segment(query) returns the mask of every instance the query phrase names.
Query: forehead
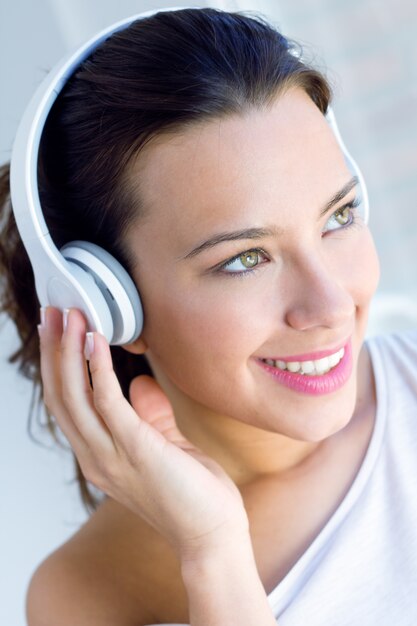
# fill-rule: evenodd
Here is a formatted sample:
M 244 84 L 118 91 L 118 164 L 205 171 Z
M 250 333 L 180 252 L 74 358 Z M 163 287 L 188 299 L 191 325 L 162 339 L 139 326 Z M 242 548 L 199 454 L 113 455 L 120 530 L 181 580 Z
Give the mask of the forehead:
M 300 89 L 294 89 L 281 95 L 270 108 L 253 109 L 242 115 L 212 120 L 187 129 L 184 133 L 168 137 L 160 137 L 141 155 L 131 175 L 134 189 L 136 175 L 140 181 L 141 198 L 147 210 L 146 225 L 158 224 L 172 233 L 177 233 L 182 245 L 218 226 L 231 227 L 255 226 L 254 222 L 270 221 L 270 208 L 280 209 L 281 220 L 290 218 L 296 207 L 321 205 L 347 181 L 348 171 L 338 144 L 323 115 L 305 92 Z

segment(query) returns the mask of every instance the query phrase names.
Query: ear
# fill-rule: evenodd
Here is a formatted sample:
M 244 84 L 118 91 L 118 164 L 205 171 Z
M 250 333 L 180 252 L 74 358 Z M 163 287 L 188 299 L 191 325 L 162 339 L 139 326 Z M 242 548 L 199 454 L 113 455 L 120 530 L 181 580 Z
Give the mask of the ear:
M 146 342 L 141 335 L 134 342 L 127 344 L 121 345 L 120 347 L 133 354 L 141 354 L 145 353 L 148 349 L 148 346 Z

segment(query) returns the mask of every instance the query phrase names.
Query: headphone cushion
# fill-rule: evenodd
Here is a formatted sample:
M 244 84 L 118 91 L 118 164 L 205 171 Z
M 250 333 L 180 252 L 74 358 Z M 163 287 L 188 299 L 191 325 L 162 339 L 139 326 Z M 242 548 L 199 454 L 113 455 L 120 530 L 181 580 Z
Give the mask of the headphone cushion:
M 143 326 L 143 311 L 139 293 L 135 284 L 128 273 L 115 257 L 101 247 L 91 242 L 75 240 L 64 245 L 60 250 L 61 254 L 69 261 L 81 266 L 86 272 L 92 275 L 109 307 L 113 321 L 114 331 L 111 343 L 115 345 L 133 342 L 141 333 Z

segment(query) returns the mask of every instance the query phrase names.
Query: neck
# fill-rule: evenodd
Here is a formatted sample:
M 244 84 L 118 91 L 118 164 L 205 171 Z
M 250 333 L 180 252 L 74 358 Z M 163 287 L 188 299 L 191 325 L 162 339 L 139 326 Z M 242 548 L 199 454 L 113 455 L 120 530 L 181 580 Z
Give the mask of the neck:
M 283 435 L 269 432 L 226 416 L 211 413 L 207 409 L 199 412 L 198 421 L 187 411 L 179 411 L 177 420 L 178 426 L 185 436 L 221 465 L 237 485 L 243 485 L 266 475 L 275 474 L 283 474 L 302 463 L 318 449 L 320 443 L 293 440 Z

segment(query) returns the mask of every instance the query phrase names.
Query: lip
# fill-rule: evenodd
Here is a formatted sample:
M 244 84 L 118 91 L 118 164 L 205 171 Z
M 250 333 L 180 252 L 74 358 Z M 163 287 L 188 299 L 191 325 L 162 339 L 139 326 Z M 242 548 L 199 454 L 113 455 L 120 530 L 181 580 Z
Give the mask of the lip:
M 336 347 L 315 352 L 308 353 L 292 356 L 275 356 L 261 357 L 262 359 L 279 360 L 288 362 L 303 361 L 312 360 L 310 361 L 318 360 L 322 358 L 326 357 L 339 351 L 350 341 L 350 337 L 346 339 Z
M 294 373 L 270 366 L 260 359 L 256 359 L 257 363 L 266 374 L 271 376 L 274 381 L 297 392 L 317 396 L 331 393 L 336 391 L 345 385 L 349 379 L 353 370 L 353 365 L 351 339 L 349 339 L 345 346 L 340 346 L 345 348 L 345 352 L 343 357 L 338 364 L 326 374 L 312 376 Z

